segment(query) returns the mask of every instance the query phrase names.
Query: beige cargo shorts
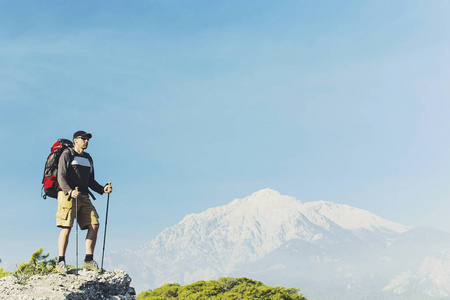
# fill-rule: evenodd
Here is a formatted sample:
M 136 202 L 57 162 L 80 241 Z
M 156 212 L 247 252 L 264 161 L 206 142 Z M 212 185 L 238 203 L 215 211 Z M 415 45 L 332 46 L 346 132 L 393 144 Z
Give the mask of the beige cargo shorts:
M 73 227 L 74 220 L 76 216 L 76 211 L 72 208 L 74 208 L 77 201 L 78 206 L 78 219 L 77 221 L 81 229 L 83 230 L 87 229 L 89 225 L 99 225 L 98 219 L 99 217 L 96 210 L 91 201 L 87 195 L 79 195 L 77 199 L 71 198 L 67 195 L 64 194 L 64 192 L 60 191 L 57 198 L 58 202 L 58 207 L 56 215 L 56 221 L 57 227 Z

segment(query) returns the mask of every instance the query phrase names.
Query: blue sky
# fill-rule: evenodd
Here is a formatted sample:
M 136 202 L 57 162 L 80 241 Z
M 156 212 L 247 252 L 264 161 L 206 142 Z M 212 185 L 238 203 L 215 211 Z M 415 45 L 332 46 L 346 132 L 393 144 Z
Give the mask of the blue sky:
M 117 250 L 137 246 L 152 239 L 165 228 L 174 225 L 186 215 L 231 202 L 264 188 L 270 187 L 305 202 L 323 200 L 346 204 L 368 210 L 391 221 L 413 226 L 428 226 L 450 232 L 450 189 L 449 124 L 450 26 L 449 1 L 154 1 L 92 1 L 60 2 L 0 1 L 0 137 L 2 141 L 0 169 L 1 205 L 0 213 L 1 267 L 13 268 L 15 262 L 27 261 L 32 252 L 42 247 L 53 256 L 57 255 L 56 241 L 59 231 L 55 226 L 56 200 L 41 200 L 40 194 L 43 165 L 53 142 L 60 137 L 70 138 L 76 130 L 85 130 L 94 134 L 87 151 L 94 157 L 97 179 L 101 184 L 111 180 L 115 190 L 111 195 L 107 250 Z M 95 204 L 104 223 L 106 196 L 99 196 Z M 74 239 L 73 234 L 68 252 L 69 263 L 74 263 Z M 96 253 L 97 261 L 101 256 L 101 236 Z

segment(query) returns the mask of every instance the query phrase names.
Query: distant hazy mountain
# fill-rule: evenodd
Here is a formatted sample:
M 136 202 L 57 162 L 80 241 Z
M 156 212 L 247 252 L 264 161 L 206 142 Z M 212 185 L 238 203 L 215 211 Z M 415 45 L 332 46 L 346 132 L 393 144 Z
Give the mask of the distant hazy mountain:
M 200 280 L 214 279 L 223 276 L 248 277 L 268 284 L 299 288 L 312 299 L 425 299 L 429 297 L 450 297 L 450 249 L 450 234 L 426 228 L 412 228 L 388 221 L 369 212 L 349 206 L 322 201 L 305 203 L 270 189 L 263 189 L 243 199 L 237 199 L 224 206 L 211 208 L 201 213 L 188 215 L 176 225 L 166 229 L 153 240 L 135 249 L 109 254 L 108 266 L 126 269 L 132 275 L 134 286 L 141 290 L 152 288 L 171 282 L 185 284 Z

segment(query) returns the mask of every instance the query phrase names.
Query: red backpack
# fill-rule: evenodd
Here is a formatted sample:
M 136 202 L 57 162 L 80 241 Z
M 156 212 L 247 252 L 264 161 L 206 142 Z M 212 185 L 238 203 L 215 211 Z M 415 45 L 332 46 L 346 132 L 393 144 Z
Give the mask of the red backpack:
M 59 185 L 57 182 L 57 174 L 59 159 L 63 151 L 67 148 L 72 149 L 73 145 L 72 141 L 65 139 L 58 139 L 51 148 L 51 151 L 47 159 L 45 166 L 44 173 L 42 181 L 43 185 L 41 195 L 45 200 L 47 197 L 57 198 L 58 188 L 59 190 Z

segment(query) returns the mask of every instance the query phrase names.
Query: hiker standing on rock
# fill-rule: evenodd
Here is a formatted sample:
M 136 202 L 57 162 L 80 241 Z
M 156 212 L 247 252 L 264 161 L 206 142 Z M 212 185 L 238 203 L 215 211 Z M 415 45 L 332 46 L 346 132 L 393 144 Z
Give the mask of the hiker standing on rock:
M 58 241 L 59 259 L 56 269 L 61 273 L 67 273 L 67 268 L 65 260 L 65 253 L 68 245 L 69 237 L 74 221 L 76 214 L 78 223 L 82 231 L 87 229 L 86 241 L 85 239 L 86 256 L 82 264 L 83 268 L 101 272 L 101 270 L 93 258 L 99 226 L 98 215 L 89 197 L 90 192 L 88 188 L 100 194 L 112 192 L 112 187 L 109 185 L 102 186 L 95 180 L 94 173 L 93 161 L 89 154 L 83 151 L 88 147 L 89 140 L 93 136 L 85 131 L 76 131 L 73 136 L 73 141 L 74 147 L 65 149 L 62 153 L 59 160 L 57 178 L 58 183 L 61 189 L 58 193 L 58 208 L 56 216 L 57 224 L 61 229 Z M 74 208 L 77 201 L 77 213 Z

